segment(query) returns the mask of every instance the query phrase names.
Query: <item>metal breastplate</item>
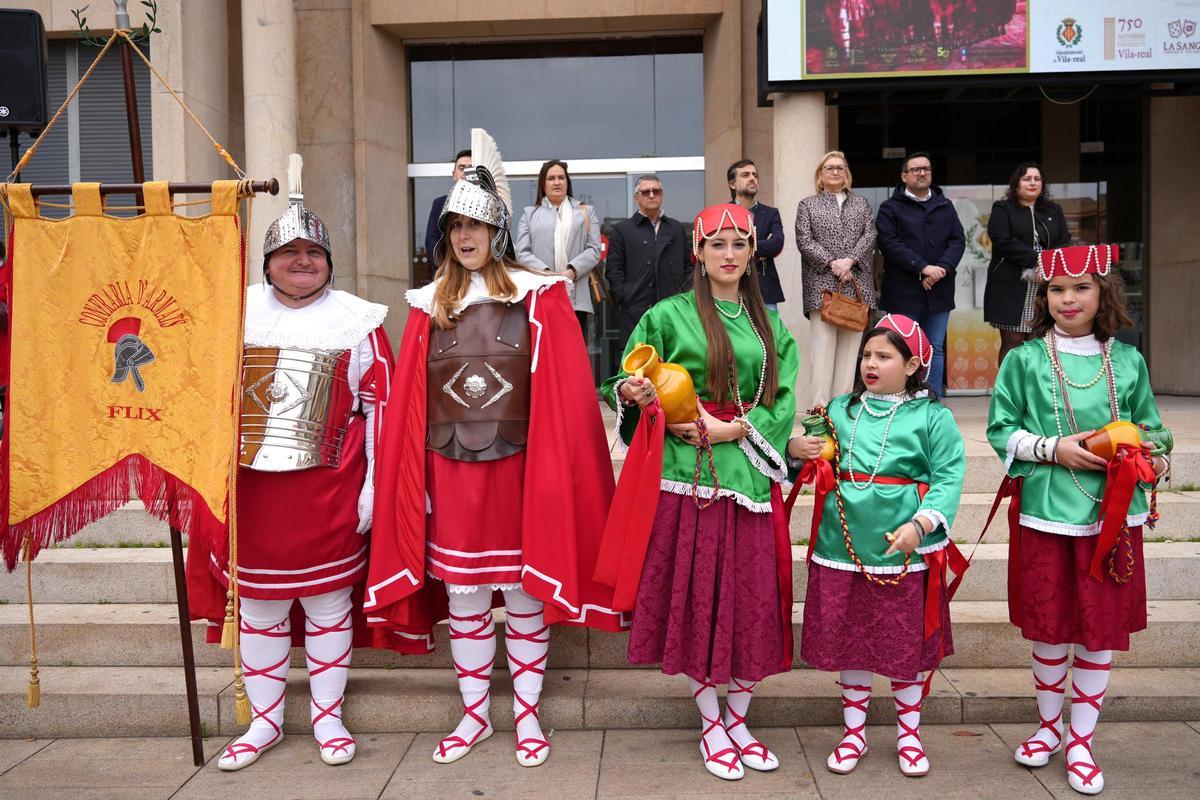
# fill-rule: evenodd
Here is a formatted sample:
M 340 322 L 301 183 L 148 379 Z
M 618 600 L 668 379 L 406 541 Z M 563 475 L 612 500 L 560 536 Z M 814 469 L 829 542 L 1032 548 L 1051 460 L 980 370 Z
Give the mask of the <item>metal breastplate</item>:
M 339 360 L 345 351 L 315 351 L 248 346 L 244 351 L 240 465 L 260 471 L 271 472 L 297 471 L 314 467 L 336 467 L 340 464 L 342 444 L 348 420 L 335 412 L 332 401 L 338 376 Z
M 464 461 L 492 461 L 524 450 L 527 435 L 530 393 L 530 337 L 527 313 L 524 303 L 485 302 L 467 307 L 453 329 L 441 330 L 432 325 L 427 363 L 427 448 L 449 458 Z

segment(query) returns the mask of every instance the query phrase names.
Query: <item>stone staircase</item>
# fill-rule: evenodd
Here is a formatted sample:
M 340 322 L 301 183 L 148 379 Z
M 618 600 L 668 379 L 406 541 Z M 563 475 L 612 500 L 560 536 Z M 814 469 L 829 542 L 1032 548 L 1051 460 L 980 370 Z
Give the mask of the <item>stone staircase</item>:
M 0 575 L 0 737 L 61 737 L 185 735 L 187 720 L 171 560 L 166 528 L 132 503 L 78 534 L 70 544 L 43 552 L 33 568 L 42 697 L 40 709 L 26 709 L 28 635 L 24 572 Z M 1200 713 L 1200 491 L 1161 492 L 1162 521 L 1145 547 L 1150 627 L 1134 636 L 1131 652 L 1118 655 L 1104 714 L 1107 720 L 1195 720 Z M 952 608 L 956 654 L 944 661 L 925 707 L 924 720 L 934 723 L 995 723 L 1036 721 L 1026 646 L 1006 617 L 1006 524 L 1001 516 L 989 533 Z M 693 727 L 696 714 L 682 678 L 667 678 L 654 669 L 631 668 L 625 661 L 625 636 L 571 628 L 554 629 L 541 718 L 554 729 Z M 457 723 L 460 707 L 443 624 L 437 633 L 438 653 L 417 658 L 363 649 L 355 651 L 346 712 L 348 725 L 356 732 L 447 731 Z M 759 685 L 753 715 L 756 726 L 829 725 L 841 720 L 833 676 L 807 668 L 798 658 L 804 603 L 796 602 L 793 613 L 798 668 Z M 975 541 L 1000 479 L 1000 465 L 982 439 L 976 404 L 960 422 L 968 439 L 967 491 L 953 532 L 956 540 Z M 193 624 L 202 724 L 209 735 L 236 734 L 230 652 L 203 643 L 203 625 Z M 285 726 L 301 732 L 309 727 L 303 652 L 294 649 Z M 1185 439 L 1180 440 L 1174 463 L 1174 486 L 1200 483 L 1200 432 Z M 494 684 L 496 711 L 511 707 L 511 689 L 504 668 L 501 636 Z M 796 542 L 807 537 L 812 499 L 804 496 L 791 525 Z M 795 546 L 793 576 L 794 598 L 803 601 L 807 574 L 801 546 Z M 871 704 L 871 721 L 888 722 L 894 713 L 889 702 Z M 510 714 L 495 713 L 497 727 L 512 727 Z M 1175 413 L 1194 412 L 1200 404 L 1193 400 Z

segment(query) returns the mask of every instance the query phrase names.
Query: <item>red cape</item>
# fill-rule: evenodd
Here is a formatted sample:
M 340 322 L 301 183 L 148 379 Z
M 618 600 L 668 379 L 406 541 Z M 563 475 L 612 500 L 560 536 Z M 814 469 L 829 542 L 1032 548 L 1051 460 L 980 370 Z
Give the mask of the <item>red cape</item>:
M 613 488 L 612 467 L 589 364 L 578 323 L 563 285 L 555 284 L 526 296 L 532 346 L 530 417 L 526 450 L 522 529 L 522 587 L 545 604 L 546 623 L 578 624 L 610 631 L 628 629 L 628 616 L 612 610 L 612 590 L 591 580 Z M 430 652 L 433 625 L 447 616 L 445 587 L 426 578 L 426 369 L 431 317 L 421 309 L 412 308 L 403 337 L 376 461 L 376 494 L 371 556 L 364 606 L 370 623 L 399 629 Z

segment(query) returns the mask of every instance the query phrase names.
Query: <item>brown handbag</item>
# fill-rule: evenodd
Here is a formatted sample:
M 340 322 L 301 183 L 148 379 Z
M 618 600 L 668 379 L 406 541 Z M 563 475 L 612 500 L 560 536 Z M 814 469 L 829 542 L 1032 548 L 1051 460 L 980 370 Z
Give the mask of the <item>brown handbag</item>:
M 870 312 L 870 307 L 863 299 L 857 280 L 851 281 L 856 296 L 852 298 L 838 291 L 824 290 L 822 294 L 821 319 L 826 323 L 850 331 L 861 332 L 867 329 Z
M 588 281 L 591 294 L 594 304 L 598 305 L 603 302 L 612 302 L 610 290 L 603 272 L 604 266 L 599 264 L 588 273 Z M 590 237 L 590 220 L 587 214 L 587 205 L 581 202 L 579 207 L 583 214 L 585 226 L 585 237 Z

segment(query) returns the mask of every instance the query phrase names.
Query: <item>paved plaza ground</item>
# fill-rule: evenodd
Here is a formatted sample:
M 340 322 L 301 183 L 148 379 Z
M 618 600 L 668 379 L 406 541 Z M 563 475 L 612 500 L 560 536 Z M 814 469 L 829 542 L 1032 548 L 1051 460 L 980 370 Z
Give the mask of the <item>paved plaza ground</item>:
M 871 749 L 853 775 L 837 776 L 824 769 L 824 759 L 841 732 L 831 727 L 766 728 L 756 732 L 778 753 L 783 765 L 774 773 L 750 773 L 740 782 L 724 782 L 704 772 L 698 751 L 698 730 L 563 730 L 552 735 L 553 755 L 543 767 L 526 770 L 515 763 L 510 735 L 501 731 L 455 765 L 435 765 L 429 757 L 440 734 L 367 734 L 360 737 L 357 758 L 347 766 L 329 767 L 320 762 L 312 738 L 292 734 L 256 764 L 237 774 L 218 771 L 215 758 L 227 738 L 207 738 L 205 767 L 192 766 L 189 745 L 185 738 L 0 740 L 0 800 L 219 800 L 236 796 L 256 800 L 396 800 L 448 798 L 538 798 L 542 800 L 580 800 L 596 798 L 886 798 L 927 797 L 935 800 L 1079 797 L 1067 785 L 1061 754 L 1042 770 L 1031 770 L 1013 763 L 1010 752 L 1031 728 L 1025 724 L 927 725 L 922 733 L 932 762 L 932 773 L 921 779 L 905 778 L 897 769 L 891 725 L 867 728 Z M 1100 723 L 1095 751 L 1106 776 L 1105 799 L 1192 800 L 1200 796 L 1200 722 Z

